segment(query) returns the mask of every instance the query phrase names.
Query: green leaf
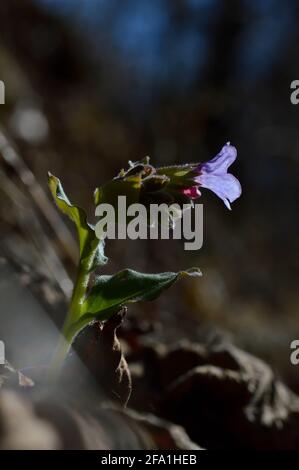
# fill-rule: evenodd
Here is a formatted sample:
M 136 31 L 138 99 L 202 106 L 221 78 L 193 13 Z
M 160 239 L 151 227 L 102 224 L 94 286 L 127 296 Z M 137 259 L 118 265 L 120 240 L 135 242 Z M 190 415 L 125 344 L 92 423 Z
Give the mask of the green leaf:
M 59 178 L 48 172 L 48 184 L 57 207 L 75 223 L 77 229 L 80 251 L 80 260 L 82 261 L 92 255 L 93 259 L 92 267 L 93 269 L 99 265 L 107 263 L 107 259 L 104 254 L 104 241 L 97 239 L 93 226 L 87 222 L 86 212 L 78 206 L 72 204 L 65 193 Z
M 182 271 L 178 273 L 168 272 L 157 274 L 148 274 L 140 273 L 130 269 L 126 269 L 112 276 L 99 276 L 84 303 L 83 309 L 87 314 L 99 316 L 105 320 L 105 314 L 118 311 L 126 304 L 146 300 L 152 300 L 159 296 L 162 291 L 170 287 L 175 281 L 184 276 L 198 276 L 202 273 L 196 268 L 186 271 Z
M 163 175 L 168 178 L 169 182 L 168 186 L 176 188 L 185 187 L 189 187 L 195 184 L 194 179 L 198 174 L 196 170 L 197 164 L 186 164 L 182 165 L 179 165 L 164 167 L 157 168 L 157 175 Z
M 105 265 L 108 261 L 108 257 L 106 257 L 104 253 L 105 241 L 104 239 L 100 240 L 96 237 L 95 232 L 94 234 L 94 238 L 90 239 L 90 243 L 89 248 L 91 253 L 94 253 L 93 259 L 91 264 L 89 268 L 89 272 L 91 272 L 97 268 L 97 267 Z
M 188 270 L 176 273 L 172 272 L 168 272 L 157 274 L 148 274 L 140 273 L 130 269 L 126 269 L 112 276 L 109 275 L 99 276 L 84 303 L 82 309 L 83 315 L 75 322 L 70 325 L 68 329 L 68 335 L 74 336 L 95 318 L 102 321 L 106 320 L 115 313 L 123 308 L 126 304 L 141 301 L 152 300 L 158 297 L 162 291 L 168 288 L 181 277 L 188 276 L 197 277 L 202 275 L 198 268 L 193 268 Z
M 104 203 L 108 203 L 115 207 L 113 208 L 117 211 L 118 203 L 118 196 L 126 196 L 127 201 L 127 205 L 139 202 L 139 198 L 142 180 L 141 179 L 141 174 L 129 176 L 124 179 L 122 178 L 116 178 L 110 181 L 101 187 L 97 188 L 94 195 L 96 205 Z

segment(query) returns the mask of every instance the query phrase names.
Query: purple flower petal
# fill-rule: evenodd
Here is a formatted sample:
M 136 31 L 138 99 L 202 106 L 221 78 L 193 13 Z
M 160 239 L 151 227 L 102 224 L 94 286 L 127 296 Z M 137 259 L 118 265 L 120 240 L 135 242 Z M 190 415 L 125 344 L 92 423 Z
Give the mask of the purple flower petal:
M 234 201 L 240 196 L 242 191 L 241 186 L 238 180 L 231 174 L 226 173 L 220 174 L 204 174 L 204 173 L 199 176 L 195 179 L 200 183 L 200 186 L 209 189 L 215 193 L 219 198 L 221 198 L 228 209 L 231 209 L 230 204 Z
M 197 168 L 198 174 L 195 179 L 199 186 L 209 189 L 215 193 L 218 197 L 222 199 L 227 208 L 231 209 L 230 204 L 240 196 L 242 191 L 239 181 L 231 174 L 227 172 L 228 168 L 235 160 L 237 156 L 237 152 L 236 148 L 227 143 L 217 155 L 211 161 L 200 164 Z
M 211 173 L 215 174 L 226 173 L 228 168 L 236 159 L 237 155 L 237 149 L 228 142 L 215 157 L 211 160 L 205 163 L 200 164 L 198 167 L 198 171 L 203 171 L 207 173 Z

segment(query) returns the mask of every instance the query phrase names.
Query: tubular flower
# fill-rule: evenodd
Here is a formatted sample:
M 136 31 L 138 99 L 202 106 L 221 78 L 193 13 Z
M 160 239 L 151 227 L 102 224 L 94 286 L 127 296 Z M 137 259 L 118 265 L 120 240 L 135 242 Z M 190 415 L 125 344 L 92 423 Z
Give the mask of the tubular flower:
M 237 149 L 228 142 L 214 158 L 207 162 L 199 164 L 196 168 L 197 176 L 195 176 L 194 181 L 201 187 L 209 189 L 215 193 L 224 203 L 228 209 L 231 209 L 230 203 L 234 202 L 242 193 L 240 182 L 231 174 L 227 172 L 230 165 L 236 160 L 237 154 Z M 192 199 L 192 195 L 195 191 L 193 186 L 186 191 L 190 191 L 190 196 Z

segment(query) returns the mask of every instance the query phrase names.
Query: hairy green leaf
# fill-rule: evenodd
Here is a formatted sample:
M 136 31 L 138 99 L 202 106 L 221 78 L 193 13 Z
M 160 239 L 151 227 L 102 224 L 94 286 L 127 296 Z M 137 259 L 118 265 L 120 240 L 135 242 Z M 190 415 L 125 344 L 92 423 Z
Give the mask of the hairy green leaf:
M 95 234 L 94 227 L 88 223 L 85 211 L 78 206 L 72 204 L 65 193 L 59 178 L 48 172 L 48 184 L 57 207 L 75 223 L 77 229 L 80 251 L 80 257 L 81 261 L 93 254 L 93 259 L 92 268 L 94 268 L 101 264 L 104 264 L 108 261 L 104 254 L 104 242 L 98 239 Z
M 91 290 L 84 304 L 84 308 L 85 312 L 92 315 L 96 314 L 101 316 L 106 312 L 117 311 L 125 305 L 125 304 L 144 300 L 152 300 L 159 296 L 161 292 L 169 287 L 179 278 L 183 276 L 200 276 L 200 270 L 194 269 L 177 273 L 172 272 L 168 272 L 157 274 L 150 274 L 140 273 L 130 269 L 126 269 L 112 276 L 107 275 L 98 277 L 95 284 Z
M 198 268 L 193 268 L 188 270 L 176 273 L 172 272 L 168 272 L 157 274 L 148 274 L 140 273 L 130 269 L 126 269 L 112 276 L 108 275 L 99 276 L 85 301 L 83 305 L 83 315 L 75 322 L 70 325 L 68 332 L 70 336 L 74 336 L 94 319 L 104 321 L 117 312 L 127 304 L 135 302 L 155 299 L 181 277 L 188 276 L 197 277 L 202 275 Z
M 136 174 L 125 178 L 116 178 L 107 183 L 101 187 L 96 189 L 94 196 L 96 205 L 107 203 L 111 204 L 116 210 L 118 205 L 118 196 L 126 196 L 127 204 L 128 205 L 139 202 L 139 198 L 142 180 L 140 174 Z

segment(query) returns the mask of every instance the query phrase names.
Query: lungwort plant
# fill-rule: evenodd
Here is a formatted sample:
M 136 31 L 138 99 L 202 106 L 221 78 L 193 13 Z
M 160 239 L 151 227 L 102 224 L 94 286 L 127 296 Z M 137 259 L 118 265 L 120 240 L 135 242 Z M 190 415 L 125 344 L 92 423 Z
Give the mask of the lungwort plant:
M 95 229 L 88 221 L 84 210 L 70 202 L 58 178 L 49 173 L 49 187 L 58 208 L 74 222 L 77 230 L 79 249 L 79 259 L 76 277 L 68 311 L 64 324 L 60 341 L 52 363 L 51 371 L 55 373 L 59 369 L 65 358 L 73 341 L 80 331 L 93 320 L 106 321 L 125 306 L 130 303 L 155 299 L 180 278 L 186 276 L 200 276 L 200 269 L 194 268 L 178 272 L 167 272 L 156 274 L 141 273 L 131 269 L 126 269 L 112 275 L 98 275 L 99 268 L 106 264 L 108 260 L 104 253 L 105 243 L 105 234 L 99 237 L 95 234 Z M 209 162 L 202 164 L 193 164 L 155 169 L 149 162 L 149 158 L 137 163 L 130 163 L 128 171 L 122 170 L 118 176 L 95 191 L 95 205 L 106 203 L 117 205 L 118 195 L 126 196 L 128 204 L 137 203 L 147 204 L 160 202 L 184 204 L 200 197 L 199 187 L 209 188 L 213 191 L 223 200 L 227 207 L 241 194 L 240 184 L 236 178 L 227 172 L 227 168 L 236 159 L 236 149 L 227 143 L 215 158 Z

